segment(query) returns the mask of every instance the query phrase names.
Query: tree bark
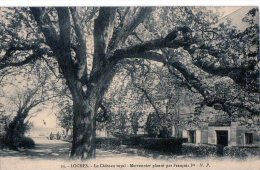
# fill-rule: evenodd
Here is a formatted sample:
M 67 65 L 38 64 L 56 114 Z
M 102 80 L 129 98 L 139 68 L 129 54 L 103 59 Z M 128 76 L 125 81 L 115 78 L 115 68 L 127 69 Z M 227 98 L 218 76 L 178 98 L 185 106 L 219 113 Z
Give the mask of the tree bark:
M 93 158 L 95 157 L 95 153 L 94 151 L 95 147 L 94 142 L 95 135 L 94 134 L 94 124 L 95 102 L 96 98 L 91 98 L 91 99 L 86 97 L 80 92 L 78 93 L 73 95 L 73 114 L 74 112 L 73 121 L 73 139 L 71 153 L 71 158 L 82 159 L 86 159 Z
M 94 77 L 87 87 L 87 92 L 82 91 L 82 85 L 80 81 L 76 81 L 78 82 L 68 80 L 67 82 L 72 94 L 73 102 L 73 115 L 74 113 L 73 122 L 73 140 L 71 152 L 71 159 L 88 159 L 95 158 L 95 125 L 96 119 L 95 121 L 95 116 L 99 107 L 99 105 L 112 80 L 114 73 L 113 69 L 114 65 L 108 65 L 104 68 L 100 68 L 99 75 Z

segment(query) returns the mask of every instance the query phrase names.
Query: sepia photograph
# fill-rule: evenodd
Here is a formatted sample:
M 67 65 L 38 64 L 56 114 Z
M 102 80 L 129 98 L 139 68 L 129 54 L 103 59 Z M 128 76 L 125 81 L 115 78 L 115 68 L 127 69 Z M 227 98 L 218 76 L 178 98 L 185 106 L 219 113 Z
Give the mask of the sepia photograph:
M 227 6 L 219 4 L 215 6 L 192 5 L 146 6 L 111 6 L 0 6 L 0 170 L 78 170 L 82 169 L 105 170 L 133 170 L 137 169 L 154 170 L 168 169 L 173 170 L 260 170 L 260 102 L 259 5 L 239 5 Z

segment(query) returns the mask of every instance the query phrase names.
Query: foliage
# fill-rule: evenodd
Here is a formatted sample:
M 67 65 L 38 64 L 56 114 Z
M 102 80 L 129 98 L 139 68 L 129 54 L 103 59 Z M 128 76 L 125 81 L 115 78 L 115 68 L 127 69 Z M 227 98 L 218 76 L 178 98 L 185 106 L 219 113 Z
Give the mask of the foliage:
M 68 131 L 71 130 L 72 130 L 73 124 L 73 116 L 72 105 L 70 100 L 65 101 L 59 103 L 60 110 L 57 116 L 57 117 L 59 121 L 59 125 L 66 130 L 66 135 L 68 135 Z
M 143 113 L 134 112 L 133 114 L 132 112 L 131 119 L 131 123 L 133 134 L 135 134 L 136 135 L 140 126 L 139 123 L 140 118 L 143 116 Z
M 146 128 L 145 128 L 147 132 L 150 137 L 157 137 L 159 134 L 161 127 L 160 119 L 156 113 L 152 113 L 148 115 L 146 124 Z
M 208 145 L 204 144 L 200 145 L 188 144 L 183 144 L 182 147 L 182 154 L 191 157 L 216 157 L 217 155 L 217 146 L 215 145 Z M 241 159 L 249 157 L 253 155 L 258 155 L 260 151 L 259 148 L 255 147 L 244 147 L 228 146 L 223 148 L 223 152 L 224 156 L 227 156 L 233 158 L 239 158 Z
M 163 114 L 164 118 L 161 116 L 155 113 L 150 113 L 147 118 L 146 125 L 145 124 L 145 129 L 149 137 L 156 137 L 163 138 L 167 138 L 171 136 L 171 127 L 172 123 L 171 122 L 169 126 L 167 123 L 167 119 L 166 121 L 165 117 L 170 117 L 166 114 Z
M 19 148 L 25 148 L 29 149 L 34 148 L 35 144 L 35 142 L 31 138 L 23 136 L 18 136 L 11 139 L 11 140 L 7 138 L 4 138 L 3 143 L 4 141 L 5 146 L 9 147 L 11 149 L 17 150 Z
M 146 149 L 148 149 L 162 151 L 170 153 L 181 153 L 182 145 L 182 138 L 142 138 L 141 141 L 141 145 Z
M 123 139 L 122 144 L 125 145 L 129 146 L 130 147 L 134 147 L 139 146 L 141 145 L 141 141 L 143 137 L 144 138 L 148 136 L 146 135 L 127 135 L 123 137 Z
M 259 147 L 238 147 L 235 146 L 231 147 L 224 147 L 224 150 L 223 151 L 225 156 L 228 156 L 234 158 L 249 158 L 247 157 L 255 156 L 259 155 L 260 150 Z
M 121 142 L 119 138 L 106 137 L 102 138 L 103 137 L 97 137 L 95 141 L 97 149 L 98 148 L 109 149 L 117 147 L 121 145 Z
M 122 111 L 118 110 L 120 111 L 118 113 L 114 113 L 112 116 L 112 121 L 110 123 L 108 128 L 112 134 L 113 135 L 117 137 L 121 138 L 126 135 L 131 133 L 129 132 L 130 128 L 128 122 L 129 124 L 129 118 L 128 118 L 126 113 Z
M 35 142 L 33 141 L 34 140 L 28 137 L 23 137 L 20 139 L 19 140 L 18 145 L 17 143 L 18 148 L 28 148 L 29 149 L 34 148 L 35 144 Z
M 184 155 L 188 155 L 192 157 L 201 157 L 216 156 L 217 154 L 217 147 L 214 145 L 205 145 L 203 144 L 198 146 L 193 144 L 183 144 L 182 147 L 182 154 Z

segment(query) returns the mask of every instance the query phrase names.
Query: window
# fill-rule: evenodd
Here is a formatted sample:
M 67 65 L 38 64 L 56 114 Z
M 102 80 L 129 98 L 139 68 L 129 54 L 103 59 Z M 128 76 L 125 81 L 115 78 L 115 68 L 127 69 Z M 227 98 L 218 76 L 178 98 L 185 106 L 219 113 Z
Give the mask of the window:
M 194 130 L 189 130 L 188 133 L 188 142 L 191 143 L 196 143 L 196 131 Z
M 253 134 L 251 133 L 245 133 L 245 144 L 249 145 L 252 144 L 253 144 Z

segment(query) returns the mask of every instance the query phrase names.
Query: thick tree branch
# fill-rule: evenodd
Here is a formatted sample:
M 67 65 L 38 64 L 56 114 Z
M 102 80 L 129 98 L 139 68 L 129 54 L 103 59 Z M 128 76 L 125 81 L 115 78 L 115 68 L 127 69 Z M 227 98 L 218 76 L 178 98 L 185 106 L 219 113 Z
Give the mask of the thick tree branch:
M 104 64 L 109 41 L 110 40 L 112 31 L 113 31 L 116 8 L 105 7 L 101 7 L 99 11 L 99 16 L 95 19 L 94 24 L 94 53 L 93 66 L 93 70 L 95 70 L 97 66 L 98 67 L 102 66 Z
M 176 49 L 181 47 L 187 51 L 190 55 L 194 55 L 197 50 L 202 50 L 208 54 L 216 58 L 219 58 L 220 52 L 209 47 L 203 43 L 200 39 L 192 37 L 188 39 L 181 39 L 177 38 L 177 30 L 183 30 L 187 27 L 184 26 L 177 29 L 168 34 L 165 38 L 162 38 L 141 43 L 134 46 L 116 50 L 110 58 L 111 61 L 117 61 L 126 58 L 132 58 L 140 56 L 136 58 L 142 58 L 142 54 L 149 52 L 149 51 L 161 49 L 166 47 Z M 221 76 L 227 76 L 234 80 L 238 84 L 243 87 L 247 90 L 253 92 L 259 92 L 259 87 L 257 84 L 257 78 L 259 78 L 259 70 L 254 70 L 254 66 L 255 66 L 257 62 L 253 64 L 245 66 L 238 67 L 222 66 L 217 66 L 213 63 L 208 61 L 203 61 L 199 59 L 193 59 L 193 64 L 205 71 L 211 74 Z M 200 44 L 194 48 L 193 46 L 194 44 Z M 144 59 L 149 59 L 149 57 L 145 56 Z M 151 60 L 155 60 L 152 57 Z M 252 70 L 249 72 L 247 71 Z
M 200 59 L 194 59 L 193 62 L 193 64 L 204 71 L 214 75 L 221 76 L 227 76 L 231 78 L 233 80 L 239 85 L 248 91 L 253 92 L 260 92 L 260 89 L 258 85 L 257 84 L 257 78 L 259 78 L 260 72 L 260 71 L 255 68 L 255 64 L 251 65 L 239 66 L 218 66 L 213 62 L 208 61 Z
M 114 62 L 115 63 L 111 62 L 109 64 L 106 56 L 109 40 L 110 40 L 112 31 L 114 27 L 114 22 L 116 10 L 116 8 L 105 7 L 101 7 L 103 8 L 100 8 L 98 17 L 95 19 L 94 24 L 94 50 L 93 65 L 89 78 L 89 82 L 95 83 L 93 82 L 95 82 L 99 79 L 102 74 L 101 72 L 106 72 L 109 70 L 107 69 L 112 69 L 116 63 Z
M 44 13 L 43 9 L 38 7 L 31 7 L 30 9 L 35 20 L 40 29 L 43 33 L 46 39 L 47 44 L 48 44 L 55 54 L 59 54 L 59 37 L 54 27 L 50 18 L 47 13 Z
M 71 33 L 71 29 L 70 16 L 69 9 L 65 7 L 63 8 L 64 7 L 60 8 L 61 7 L 57 8 L 56 9 L 58 13 L 59 20 L 60 38 L 60 43 L 59 41 L 60 47 L 60 55 L 58 56 L 58 60 L 60 68 L 61 68 L 63 73 L 66 78 L 74 78 L 76 71 L 74 63 L 72 59 L 71 52 L 71 36 L 70 38 Z
M 15 67 L 24 65 L 36 60 L 39 56 L 35 54 L 31 54 L 33 55 L 30 55 L 23 60 L 24 61 L 14 62 L 10 62 L 0 63 L 0 70 L 8 67 Z
M 243 102 L 238 102 L 230 101 L 220 97 L 214 92 L 210 90 L 209 90 L 208 86 L 204 83 L 194 74 L 190 68 L 189 68 L 184 64 L 173 57 L 165 57 L 163 54 L 152 52 L 150 56 L 149 53 L 144 53 L 139 57 L 136 54 L 136 57 L 134 55 L 133 58 L 143 58 L 159 62 L 167 63 L 170 66 L 178 70 L 183 76 L 190 86 L 191 86 L 195 89 L 203 96 L 204 100 L 204 104 L 210 107 L 214 107 L 215 104 L 221 104 L 222 108 L 221 109 L 231 115 L 231 112 L 235 106 L 237 108 L 242 108 L 248 111 L 253 114 L 259 114 L 259 111 L 252 105 L 247 105 Z M 165 59 L 168 58 L 168 60 Z
M 75 52 L 76 52 L 77 63 L 78 71 L 78 77 L 81 81 L 86 83 L 88 80 L 88 76 L 87 69 L 88 71 L 87 64 L 87 52 L 86 41 L 86 37 L 84 32 L 84 28 L 83 28 L 79 25 L 83 25 L 80 22 L 79 18 L 80 18 L 76 7 L 70 7 L 70 10 L 74 25 L 74 29 L 77 37 L 78 44 L 77 44 Z
M 32 62 L 44 56 L 45 55 L 50 55 L 53 53 L 50 53 L 48 49 L 42 49 L 37 47 L 36 49 L 32 48 L 32 54 L 29 54 L 25 59 L 18 61 L 10 61 L 6 59 L 2 60 L 0 60 L 0 70 L 9 67 L 16 67 L 31 63 Z M 4 58 L 8 58 L 8 59 L 15 56 L 17 54 L 13 54 L 13 52 L 8 54 L 6 53 Z M 20 47 L 22 48 L 13 48 L 12 50 L 16 51 L 17 50 L 24 50 L 24 48 Z M 25 49 L 28 50 L 30 49 Z
M 38 48 L 39 44 L 31 44 L 31 45 L 19 43 L 19 47 L 17 44 L 16 46 L 11 43 L 12 44 L 10 44 L 8 49 L 6 49 L 5 53 L 2 57 L 1 55 L 0 58 L 1 63 L 3 63 L 11 59 L 12 54 L 17 51 L 25 51 L 36 50 Z
M 182 39 L 177 38 L 177 36 L 178 30 L 176 29 L 177 30 L 174 30 L 170 33 L 164 38 L 157 39 L 138 44 L 133 46 L 121 49 L 116 50 L 110 58 L 111 61 L 116 60 L 120 60 L 125 58 L 129 58 L 129 56 L 138 55 L 142 54 L 143 53 L 148 52 L 152 50 L 157 50 L 159 49 L 168 47 L 169 48 L 178 48 L 182 47 L 186 49 L 189 49 L 191 45 L 195 43 L 198 40 L 190 38 L 189 40 L 180 38 Z M 183 29 L 181 27 L 177 29 L 181 29 Z M 185 28 L 187 27 L 182 27 Z
M 147 17 L 153 10 L 153 8 L 149 7 L 143 7 L 136 9 L 136 7 L 129 7 L 131 8 L 127 10 L 127 12 L 119 25 L 115 30 L 112 37 L 111 42 L 109 46 L 110 50 L 112 50 L 117 48 L 122 45 L 121 44 L 125 42 L 127 38 L 135 29 L 140 23 L 144 21 Z M 134 15 L 135 16 L 131 15 L 131 13 L 134 9 L 135 11 Z

